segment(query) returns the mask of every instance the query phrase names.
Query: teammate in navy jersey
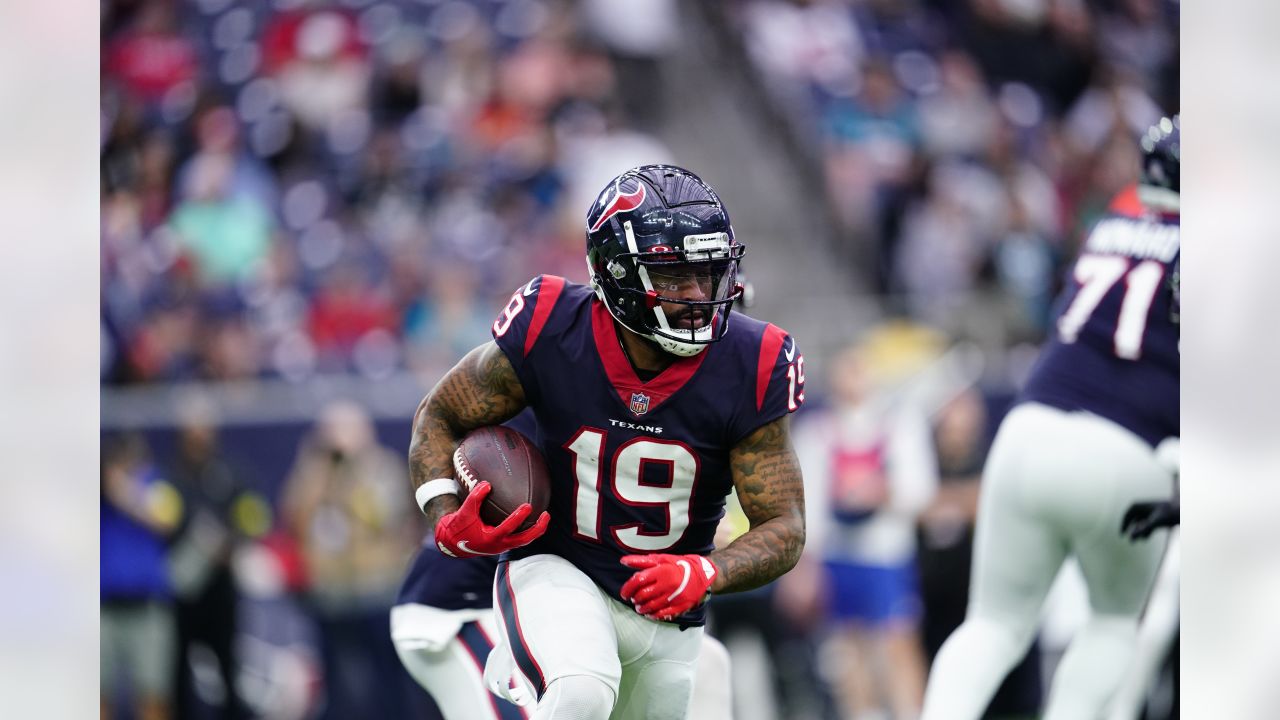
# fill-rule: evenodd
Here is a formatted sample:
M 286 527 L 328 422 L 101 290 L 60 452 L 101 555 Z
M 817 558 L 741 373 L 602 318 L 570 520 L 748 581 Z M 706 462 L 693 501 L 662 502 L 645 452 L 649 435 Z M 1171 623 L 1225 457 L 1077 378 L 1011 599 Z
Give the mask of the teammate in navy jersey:
M 742 292 L 736 273 L 745 247 L 735 239 L 726 210 L 714 191 L 693 173 L 671 166 L 645 166 L 623 173 L 608 184 L 587 214 L 587 255 L 592 287 L 541 275 L 517 290 L 492 327 L 494 340 L 470 352 L 424 399 L 409 453 L 416 494 L 442 551 L 458 558 L 508 553 L 498 566 L 493 596 L 503 638 L 488 662 L 510 657 L 539 698 L 534 718 L 680 718 L 687 714 L 708 593 L 748 590 L 773 580 L 794 566 L 804 543 L 803 487 L 786 417 L 803 402 L 804 364 L 792 338 L 776 326 L 730 312 Z M 478 518 L 478 507 L 491 488 L 479 481 L 461 501 L 451 457 L 461 438 L 473 428 L 505 421 L 527 406 L 533 410 L 553 486 L 550 510 L 527 530 L 516 531 L 532 511 L 525 505 L 495 528 Z M 730 545 L 713 551 L 713 533 L 735 488 L 752 528 Z
M 1165 538 L 1133 544 L 1119 532 L 1125 512 L 1136 502 L 1171 495 L 1174 475 L 1163 461 L 1179 437 L 1179 354 L 1169 277 L 1179 255 L 1178 194 L 1178 119 L 1163 119 L 1145 137 L 1140 185 L 1121 194 L 1092 232 L 1075 264 L 1058 312 L 1056 336 L 1047 343 L 1016 406 L 1001 424 L 985 467 L 975 541 L 973 578 L 966 621 L 946 640 L 933 665 L 922 720 L 977 720 L 1006 673 L 1017 663 L 1034 637 L 1043 601 L 1064 560 L 1076 557 L 1087 585 L 1091 615 L 1058 665 L 1043 718 L 1050 720 L 1101 717 L 1129 663 L 1137 635 L 1138 619 L 1160 563 Z

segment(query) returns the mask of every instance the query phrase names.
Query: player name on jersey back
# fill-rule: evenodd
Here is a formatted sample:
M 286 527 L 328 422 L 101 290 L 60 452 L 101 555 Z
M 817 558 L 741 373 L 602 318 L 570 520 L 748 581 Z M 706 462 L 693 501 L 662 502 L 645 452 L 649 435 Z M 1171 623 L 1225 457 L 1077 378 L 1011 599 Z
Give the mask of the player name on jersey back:
M 1092 253 L 1117 254 L 1144 259 L 1155 259 L 1165 263 L 1170 263 L 1179 252 L 1180 242 L 1179 226 L 1152 223 L 1148 221 L 1125 217 L 1111 217 L 1100 221 L 1086 241 L 1084 251 Z

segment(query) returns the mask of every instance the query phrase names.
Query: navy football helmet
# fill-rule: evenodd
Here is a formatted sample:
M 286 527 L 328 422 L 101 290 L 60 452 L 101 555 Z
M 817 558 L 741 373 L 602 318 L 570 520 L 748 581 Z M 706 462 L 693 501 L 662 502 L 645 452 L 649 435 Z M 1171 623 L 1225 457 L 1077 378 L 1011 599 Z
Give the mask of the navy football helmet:
M 1138 189 L 1139 196 L 1145 205 L 1156 209 L 1175 212 L 1179 210 L 1180 121 L 1180 115 L 1162 118 L 1139 139 L 1142 152 L 1142 166 Z
M 593 289 L 613 317 L 626 328 L 654 342 L 665 351 L 681 356 L 693 356 L 723 337 L 727 329 L 732 304 L 744 294 L 736 274 L 746 247 L 736 241 L 729 217 L 717 193 L 694 173 L 671 165 L 647 165 L 628 170 L 609 182 L 587 213 L 586 232 L 587 261 Z M 678 310 L 664 309 L 663 305 L 678 306 Z

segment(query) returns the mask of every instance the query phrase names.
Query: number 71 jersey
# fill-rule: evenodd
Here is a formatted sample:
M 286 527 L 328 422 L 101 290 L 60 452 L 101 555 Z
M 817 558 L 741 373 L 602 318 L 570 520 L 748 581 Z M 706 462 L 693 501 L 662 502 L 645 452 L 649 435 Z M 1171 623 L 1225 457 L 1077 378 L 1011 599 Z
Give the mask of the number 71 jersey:
M 1059 303 L 1055 337 L 1046 345 L 1022 394 L 1022 398 L 1067 410 L 1083 410 L 1105 417 L 1137 434 L 1154 447 L 1165 437 L 1179 437 L 1179 337 L 1171 278 L 1180 254 L 1179 216 L 1154 213 L 1142 207 L 1132 186 L 1113 201 L 1108 214 L 1091 231 Z
M 537 421 L 537 442 L 547 461 L 552 484 L 551 526 L 539 540 L 510 554 L 515 558 L 547 552 L 567 558 L 617 600 L 621 586 L 635 572 L 618 561 L 623 555 L 649 553 L 708 554 L 732 484 L 729 451 L 742 439 L 764 425 L 796 410 L 804 399 L 804 362 L 791 337 L 778 327 L 734 312 L 724 337 L 693 357 L 680 358 L 647 382 L 638 377 L 623 352 L 614 321 L 590 288 L 553 276 L 540 276 L 515 293 L 493 325 L 494 339 L 513 365 Z M 676 619 L 685 626 L 703 623 L 702 607 Z

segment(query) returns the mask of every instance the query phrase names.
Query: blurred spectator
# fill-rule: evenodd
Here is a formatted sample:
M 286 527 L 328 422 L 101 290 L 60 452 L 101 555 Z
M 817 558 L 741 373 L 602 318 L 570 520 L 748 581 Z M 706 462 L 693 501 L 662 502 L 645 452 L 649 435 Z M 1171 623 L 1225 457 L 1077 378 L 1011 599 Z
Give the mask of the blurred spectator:
M 279 80 L 283 104 L 309 129 L 318 133 L 327 129 L 330 123 L 346 112 L 363 112 L 367 98 L 370 72 L 366 49 L 360 39 L 356 20 L 346 9 L 326 6 L 321 3 L 311 3 L 309 7 L 279 13 L 269 21 L 262 38 L 264 64 L 267 74 Z
M 1153 80 L 1157 79 L 1163 65 L 1168 64 L 1177 51 L 1177 34 L 1172 32 L 1165 14 L 1168 3 L 1157 0 L 1121 0 L 1115 4 L 1115 12 L 1108 14 L 1100 24 L 1100 42 L 1106 54 L 1118 63 L 1132 68 Z
M 182 197 L 200 196 L 208 180 L 199 173 L 206 172 L 201 166 L 205 158 L 216 158 L 230 167 L 221 194 L 238 202 L 252 203 L 268 211 L 279 200 L 276 182 L 262 162 L 248 152 L 242 141 L 242 129 L 233 108 L 220 105 L 212 105 L 199 111 L 194 118 L 195 151 L 178 172 L 178 194 Z
M 918 152 L 921 145 L 919 122 L 915 106 L 905 95 L 887 62 L 879 57 L 864 64 L 861 89 L 852 100 L 836 100 L 826 112 L 824 122 L 830 146 L 827 170 L 838 212 L 849 228 L 875 231 L 880 241 L 878 248 L 877 288 L 883 292 L 891 287 L 892 270 L 896 265 L 899 222 L 908 199 L 908 189 L 920 170 Z
M 923 609 L 922 638 L 930 663 L 949 634 L 963 622 L 967 605 L 973 537 L 982 470 L 993 425 L 989 423 L 983 397 L 977 389 L 969 388 L 951 400 L 938 414 L 933 435 L 938 457 L 939 485 L 936 497 L 920 516 L 918 558 Z M 1027 655 L 1005 680 L 989 708 L 988 717 L 1031 717 L 1039 710 L 1042 696 L 1038 645 L 1033 644 Z
M 628 120 L 641 130 L 654 131 L 663 117 L 661 77 L 662 73 L 660 61 L 676 43 L 683 42 L 679 20 L 679 10 L 677 0 L 650 0 L 644 3 L 635 3 L 628 0 L 587 0 L 581 5 L 582 23 L 589 32 L 601 41 L 608 50 L 619 75 L 619 82 L 630 90 L 623 98 Z
M 166 298 L 146 312 L 140 325 L 134 329 L 128 341 L 127 360 L 130 367 L 129 374 L 132 379 L 145 381 L 176 380 L 192 375 L 198 365 L 197 356 L 200 316 L 194 301 L 184 298 Z
M 117 708 L 127 707 L 130 714 L 143 720 L 160 720 L 172 716 L 172 669 L 174 665 L 175 631 L 171 588 L 166 561 L 166 544 L 183 513 L 181 496 L 158 472 L 141 435 L 129 434 L 103 439 L 100 520 L 101 717 L 115 717 Z
M 988 91 L 981 70 L 971 56 L 960 50 L 950 50 L 939 58 L 940 85 L 937 91 L 922 98 L 920 102 L 920 123 L 923 140 L 928 151 L 935 156 L 975 157 L 981 154 L 995 131 L 998 115 Z
M 221 690 L 200 692 L 201 699 L 217 708 L 216 717 L 243 718 L 250 716 L 241 696 L 238 654 L 237 610 L 239 595 L 232 568 L 232 557 L 242 540 L 261 537 L 271 526 L 271 510 L 262 496 L 253 491 L 246 467 L 224 454 L 219 445 L 217 416 L 210 401 L 202 397 L 190 397 L 183 400 L 176 456 L 171 463 L 172 479 L 183 498 L 183 518 L 171 552 L 178 635 L 176 698 L 177 717 L 197 717 L 196 688 L 212 686 Z M 209 677 L 219 678 L 219 682 L 207 682 Z M 197 675 L 207 680 L 196 684 Z
M 386 627 L 402 574 L 421 534 L 410 498 L 405 461 L 378 443 L 370 417 L 355 403 L 339 402 L 326 406 L 312 435 L 304 440 L 283 489 L 282 513 L 286 528 L 301 548 L 309 581 L 305 596 L 320 630 L 326 700 L 322 718 L 406 717 L 410 696 L 419 691 L 397 659 Z
M 1008 226 L 995 243 L 994 260 L 1000 288 L 1017 303 L 1018 326 L 1027 338 L 1042 338 L 1047 328 L 1057 266 L 1055 248 L 1030 219 L 1030 212 L 1020 198 L 1012 196 L 1008 199 L 1009 215 Z
M 170 0 L 150 0 L 141 4 L 129 28 L 104 45 L 103 71 L 110 77 L 119 81 L 133 97 L 140 99 L 153 108 L 159 105 L 169 93 L 184 88 L 194 95 L 194 89 L 191 85 L 197 75 L 198 58 L 190 40 L 178 32 L 176 17 L 176 4 Z
M 1124 131 L 1131 142 L 1162 116 L 1161 111 L 1143 87 L 1139 78 L 1129 69 L 1114 65 L 1103 68 L 1099 74 L 1099 80 L 1090 86 L 1070 109 L 1065 118 L 1070 140 L 1081 152 L 1092 153 L 1098 151 L 1116 130 Z
M 869 718 L 887 712 L 897 719 L 918 716 L 923 696 L 925 672 L 919 637 L 920 601 L 917 588 L 914 529 L 917 517 L 933 496 L 937 481 L 936 461 L 923 411 L 891 395 L 891 380 L 909 366 L 919 367 L 923 349 L 909 351 L 915 360 L 902 357 L 901 342 L 912 338 L 885 331 L 841 352 L 829 366 L 832 407 L 810 417 L 796 429 L 796 447 L 807 483 L 806 500 L 809 525 L 807 546 L 820 553 L 826 568 L 829 612 L 834 634 L 830 635 L 837 696 L 844 717 Z
M 170 224 L 179 246 L 191 256 L 202 284 L 217 286 L 231 283 L 247 277 L 267 255 L 271 241 L 272 219 L 259 200 L 235 195 L 232 191 L 235 163 L 230 156 L 218 154 L 204 154 L 193 160 L 187 192 L 172 215 Z
M 439 266 L 432 271 L 427 293 L 410 306 L 404 318 L 404 333 L 415 357 L 414 364 L 420 367 L 431 367 L 443 370 L 457 358 L 490 339 L 493 310 L 476 302 L 475 275 L 467 266 L 456 264 Z
M 771 1 L 748 2 L 744 10 L 746 49 L 753 61 L 759 65 L 771 90 L 779 95 L 783 106 L 800 110 L 803 115 L 818 110 L 809 89 L 830 97 L 846 97 L 857 84 L 866 50 L 860 33 L 847 6 L 841 2 L 781 2 Z
M 345 362 L 359 343 L 380 333 L 389 333 L 396 325 L 396 313 L 382 289 L 375 286 L 371 280 L 369 271 L 355 264 L 339 263 L 330 270 L 312 304 L 307 322 L 307 327 L 323 368 L 340 371 L 349 369 Z
M 249 379 L 256 376 L 261 366 L 257 338 L 249 326 L 237 315 L 226 318 L 208 321 L 200 347 L 202 375 L 210 379 L 227 381 Z
M 926 194 L 910 205 L 902 222 L 902 233 L 895 256 L 888 267 L 891 286 L 900 290 L 913 317 L 944 326 L 955 297 L 973 290 L 986 255 L 988 241 L 978 218 L 967 206 L 966 197 L 972 197 L 974 186 L 971 181 L 987 179 L 980 170 L 956 164 L 935 166 L 929 175 Z

